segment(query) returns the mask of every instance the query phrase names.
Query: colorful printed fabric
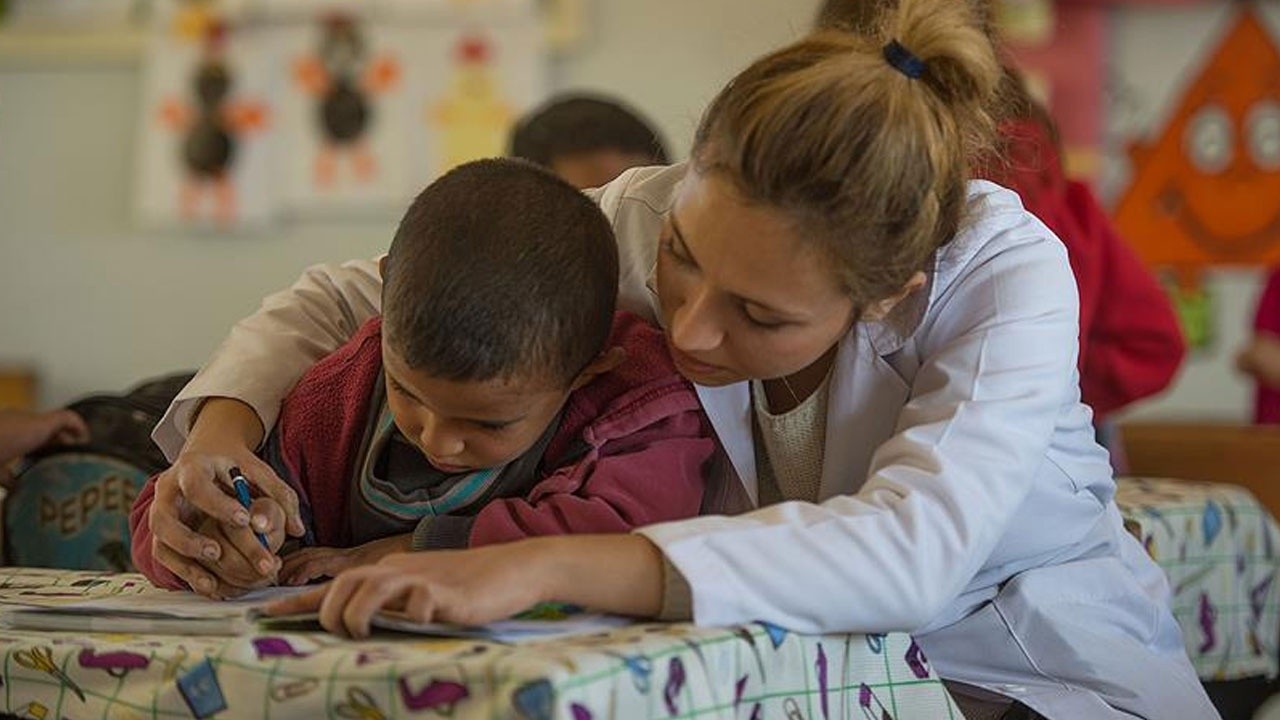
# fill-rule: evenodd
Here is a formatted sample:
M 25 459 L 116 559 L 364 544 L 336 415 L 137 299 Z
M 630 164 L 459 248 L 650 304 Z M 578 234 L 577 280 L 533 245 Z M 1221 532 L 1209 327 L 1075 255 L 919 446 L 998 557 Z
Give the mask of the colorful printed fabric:
M 1119 479 L 1116 499 L 1129 526 L 1134 527 L 1147 550 L 1167 574 L 1173 593 L 1173 611 L 1183 631 L 1187 651 L 1202 680 L 1226 680 L 1257 676 L 1275 677 L 1280 671 L 1277 648 L 1280 641 L 1280 557 L 1276 556 L 1280 541 L 1276 521 L 1246 489 L 1229 484 L 1129 478 Z
M 960 720 L 961 715 L 915 643 L 905 634 L 800 636 L 763 624 L 711 630 L 684 624 L 640 624 L 582 638 L 518 645 L 398 636 L 351 643 L 323 633 L 275 633 L 225 638 L 0 631 L 3 677 L 1 709 L 20 717 L 116 720 L 211 718 L 348 718 L 370 720 L 423 717 L 591 720 L 595 718 L 718 718 L 816 720 L 820 718 Z M 141 575 L 113 575 L 10 568 L 0 570 L 0 601 L 32 594 L 82 596 L 153 592 Z

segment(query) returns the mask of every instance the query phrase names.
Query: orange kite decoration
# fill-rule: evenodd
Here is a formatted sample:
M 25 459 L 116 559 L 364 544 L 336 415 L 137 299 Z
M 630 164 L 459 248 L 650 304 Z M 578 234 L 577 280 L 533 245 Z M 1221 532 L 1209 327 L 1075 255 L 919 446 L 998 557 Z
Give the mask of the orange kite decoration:
M 1240 13 L 1200 74 L 1193 81 L 1164 131 L 1154 143 L 1132 146 L 1134 179 L 1117 206 L 1114 220 L 1122 233 L 1150 266 L 1175 270 L 1184 288 L 1195 286 L 1201 268 L 1225 265 L 1280 265 L 1280 51 L 1254 10 L 1246 8 Z

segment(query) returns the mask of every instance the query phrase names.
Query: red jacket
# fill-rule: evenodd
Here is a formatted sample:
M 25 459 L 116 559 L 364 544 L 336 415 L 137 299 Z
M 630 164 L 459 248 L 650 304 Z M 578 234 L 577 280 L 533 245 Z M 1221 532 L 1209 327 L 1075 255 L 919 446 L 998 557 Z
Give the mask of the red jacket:
M 1029 120 L 1002 125 L 1002 135 L 1010 141 L 1008 165 L 987 175 L 1019 193 L 1026 208 L 1040 219 L 1064 242 L 1080 295 L 1079 365 L 1083 400 L 1101 418 L 1134 401 L 1158 393 L 1171 383 L 1185 355 L 1185 344 L 1173 307 L 1155 278 L 1117 232 L 1087 185 L 1066 179 L 1056 145 L 1042 124 Z
M 1258 303 L 1255 317 L 1254 328 L 1256 332 L 1280 337 L 1280 268 L 1270 272 Z M 1257 383 L 1255 399 L 1255 423 L 1271 425 L 1280 424 L 1280 391 L 1266 386 L 1261 383 Z
M 495 498 L 476 515 L 468 540 L 473 547 L 536 535 L 623 532 L 642 525 L 694 516 L 699 512 L 704 490 L 703 465 L 715 452 L 714 435 L 692 386 L 674 369 L 661 332 L 632 314 L 617 313 L 609 345 L 624 347 L 628 357 L 620 366 L 569 395 L 559 428 L 543 455 L 550 464 L 563 457 L 570 460 L 549 470 L 526 498 Z M 304 504 L 310 506 L 317 545 L 348 547 L 346 514 L 353 466 L 360 448 L 376 380 L 381 373 L 380 318 L 367 322 L 350 341 L 313 367 L 284 401 L 278 429 L 285 463 Z M 151 556 L 151 534 L 145 520 L 154 495 L 154 477 L 136 499 L 130 518 L 134 566 L 160 587 L 180 588 L 184 584 Z

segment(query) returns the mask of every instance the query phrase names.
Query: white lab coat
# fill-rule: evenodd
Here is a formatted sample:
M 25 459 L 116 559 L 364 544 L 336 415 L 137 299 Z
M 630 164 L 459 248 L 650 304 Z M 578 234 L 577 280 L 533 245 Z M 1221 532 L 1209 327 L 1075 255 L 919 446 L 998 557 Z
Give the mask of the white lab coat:
M 884 323 L 860 325 L 840 342 L 831 381 L 820 505 L 790 502 L 735 515 L 707 516 L 643 529 L 691 584 L 695 622 L 716 625 L 764 620 L 801 632 L 912 631 L 939 675 L 1014 697 L 1053 720 L 1143 717 L 1158 720 L 1217 718 L 1184 652 L 1164 576 L 1121 525 L 1107 453 L 1094 442 L 1089 409 L 1080 404 L 1076 370 L 1078 321 L 1077 294 L 1063 245 L 1024 209 L 1016 195 L 987 182 L 973 182 L 970 190 L 971 218 L 964 230 L 935 256 L 928 288 Z M 282 394 L 302 370 L 378 308 L 376 269 L 366 261 L 311 269 L 296 287 L 265 300 L 263 312 L 244 320 L 157 427 L 156 438 L 170 455 L 179 447 L 197 398 L 221 394 L 246 400 L 271 425 Z M 676 167 L 632 170 L 592 194 L 616 229 L 621 258 L 620 306 L 655 318 L 655 297 L 645 288 L 656 258 L 656 237 L 684 169 Z M 742 384 L 698 390 L 732 470 L 715 480 L 712 502 L 718 509 L 749 510 L 757 494 L 748 385 Z

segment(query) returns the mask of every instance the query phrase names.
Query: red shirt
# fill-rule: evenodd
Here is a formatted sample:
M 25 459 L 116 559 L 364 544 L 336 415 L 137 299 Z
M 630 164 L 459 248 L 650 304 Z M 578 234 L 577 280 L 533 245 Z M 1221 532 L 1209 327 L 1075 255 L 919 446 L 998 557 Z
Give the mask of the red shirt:
M 1079 362 L 1082 398 L 1099 419 L 1136 400 L 1158 393 L 1171 383 L 1185 354 L 1185 345 L 1173 307 L 1158 282 L 1116 230 L 1087 185 L 1066 179 L 1056 145 L 1042 124 L 1031 120 L 1006 123 L 1000 130 L 1010 142 L 1008 165 L 987 175 L 1020 194 L 1025 207 L 1043 221 L 1065 244 L 1080 296 Z
M 1271 271 L 1257 306 L 1254 324 L 1255 332 L 1280 336 L 1280 269 Z M 1280 390 L 1269 388 L 1258 382 L 1256 391 L 1255 408 L 1255 422 L 1259 424 L 1280 424 Z

